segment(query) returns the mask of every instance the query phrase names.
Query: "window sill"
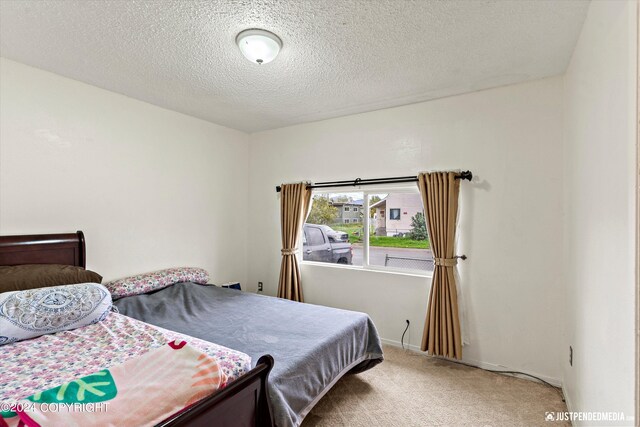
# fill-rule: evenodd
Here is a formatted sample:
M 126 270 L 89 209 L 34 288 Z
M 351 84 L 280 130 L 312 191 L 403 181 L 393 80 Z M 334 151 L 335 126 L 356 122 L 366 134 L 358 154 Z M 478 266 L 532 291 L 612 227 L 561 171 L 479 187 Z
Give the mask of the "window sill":
M 382 268 L 347 265 L 322 262 L 306 261 L 299 261 L 299 264 L 305 266 L 309 266 L 325 268 L 342 269 L 387 274 L 399 276 L 419 277 L 426 278 L 432 278 L 432 272 L 406 271 L 395 270 L 386 268 Z

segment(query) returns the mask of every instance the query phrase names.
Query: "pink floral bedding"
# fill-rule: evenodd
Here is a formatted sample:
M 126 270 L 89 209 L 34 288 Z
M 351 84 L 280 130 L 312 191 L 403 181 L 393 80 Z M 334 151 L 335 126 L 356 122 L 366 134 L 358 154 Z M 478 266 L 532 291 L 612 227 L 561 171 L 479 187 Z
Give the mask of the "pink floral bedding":
M 37 393 L 21 401 L 14 417 L 8 416 L 6 426 L 20 427 L 20 420 L 28 427 L 68 426 L 96 427 L 113 426 L 127 426 L 152 427 L 174 414 L 178 413 L 218 390 L 226 382 L 226 377 L 215 359 L 206 355 L 183 341 L 175 341 L 153 349 L 138 357 L 130 358 L 123 363 L 74 380 L 54 388 Z M 77 410 L 82 404 L 86 410 Z
M 208 272 L 204 269 L 193 267 L 177 267 L 136 275 L 105 283 L 103 284 L 109 291 L 113 300 L 129 296 L 137 295 L 164 288 L 177 283 L 186 282 L 191 282 L 201 284 L 207 284 L 209 277 Z
M 229 382 L 237 378 L 251 369 L 251 356 L 228 348 L 153 326 L 116 313 L 110 313 L 104 321 L 77 329 L 39 337 L 34 339 L 9 344 L 0 347 L 0 405 L 6 406 L 42 390 L 48 389 L 82 376 L 107 368 L 175 340 L 183 340 L 204 353 L 216 359 Z

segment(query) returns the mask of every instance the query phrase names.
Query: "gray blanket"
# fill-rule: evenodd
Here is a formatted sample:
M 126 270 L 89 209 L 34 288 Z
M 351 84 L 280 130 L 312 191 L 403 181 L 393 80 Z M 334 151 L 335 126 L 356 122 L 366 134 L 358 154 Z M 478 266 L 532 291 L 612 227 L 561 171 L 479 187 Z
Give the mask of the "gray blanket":
M 268 389 L 276 424 L 281 427 L 298 426 L 314 405 L 342 375 L 349 371 L 353 373 L 369 369 L 383 360 L 381 344 L 375 327 L 367 314 L 291 301 L 233 290 L 190 283 L 180 283 L 156 292 L 119 299 L 115 304 L 121 313 L 154 325 L 219 344 L 251 355 L 254 364 L 263 354 L 271 354 L 276 362 L 271 374 Z

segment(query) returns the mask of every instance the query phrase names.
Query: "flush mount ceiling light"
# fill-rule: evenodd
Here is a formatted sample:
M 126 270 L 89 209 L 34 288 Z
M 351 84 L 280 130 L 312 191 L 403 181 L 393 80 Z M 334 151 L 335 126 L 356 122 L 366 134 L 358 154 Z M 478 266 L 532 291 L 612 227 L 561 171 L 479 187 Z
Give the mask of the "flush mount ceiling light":
M 252 62 L 260 64 L 265 64 L 271 62 L 278 54 L 282 46 L 282 42 L 278 36 L 268 31 L 259 29 L 250 29 L 240 32 L 236 38 L 236 41 L 243 55 Z

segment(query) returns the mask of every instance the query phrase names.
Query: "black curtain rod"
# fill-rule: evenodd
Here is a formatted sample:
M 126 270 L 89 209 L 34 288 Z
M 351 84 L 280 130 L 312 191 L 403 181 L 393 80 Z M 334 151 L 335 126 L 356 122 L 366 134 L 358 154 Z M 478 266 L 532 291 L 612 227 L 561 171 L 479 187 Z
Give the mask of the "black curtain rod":
M 366 179 L 357 178 L 353 180 L 336 181 L 320 182 L 308 185 L 307 188 L 325 188 L 349 186 L 349 185 L 356 186 L 364 185 L 387 184 L 410 182 L 417 182 L 418 180 L 417 176 L 407 176 L 403 177 L 380 178 Z M 462 172 L 454 178 L 459 179 L 471 181 L 473 176 L 471 171 L 467 170 Z M 276 186 L 276 192 L 281 192 L 281 186 Z

